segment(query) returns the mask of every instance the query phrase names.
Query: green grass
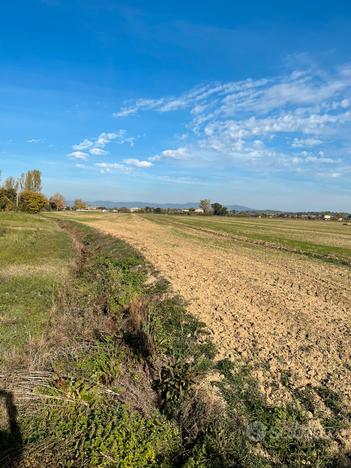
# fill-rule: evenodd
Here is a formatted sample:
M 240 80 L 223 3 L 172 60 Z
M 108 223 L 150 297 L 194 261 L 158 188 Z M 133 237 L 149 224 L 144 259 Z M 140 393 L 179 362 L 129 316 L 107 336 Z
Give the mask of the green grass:
M 159 224 L 171 225 L 179 229 L 190 228 L 196 231 L 207 230 L 213 231 L 223 235 L 231 236 L 239 241 L 248 243 L 255 242 L 269 248 L 276 249 L 284 249 L 288 251 L 313 257 L 329 262 L 351 265 L 351 226 L 346 226 L 341 223 L 314 221 L 257 219 L 245 218 L 228 218 L 192 216 L 142 215 Z
M 0 362 L 8 352 L 25 346 L 31 338 L 38 336 L 43 332 L 48 321 L 58 287 L 61 286 L 74 257 L 72 242 L 67 233 L 58 228 L 53 221 L 44 219 L 38 216 L 15 213 L 0 213 Z

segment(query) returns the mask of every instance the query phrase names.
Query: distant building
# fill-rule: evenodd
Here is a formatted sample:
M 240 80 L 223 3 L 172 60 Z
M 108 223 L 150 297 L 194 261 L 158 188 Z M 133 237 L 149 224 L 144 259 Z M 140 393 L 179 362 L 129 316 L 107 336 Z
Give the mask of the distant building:
M 332 216 L 330 215 L 324 215 L 324 219 L 327 220 L 331 220 Z
M 204 213 L 204 210 L 201 208 L 196 208 L 194 211 L 195 213 L 202 214 Z
M 130 212 L 134 213 L 132 212 L 138 212 L 140 208 L 138 207 L 132 207 L 131 209 L 130 207 Z

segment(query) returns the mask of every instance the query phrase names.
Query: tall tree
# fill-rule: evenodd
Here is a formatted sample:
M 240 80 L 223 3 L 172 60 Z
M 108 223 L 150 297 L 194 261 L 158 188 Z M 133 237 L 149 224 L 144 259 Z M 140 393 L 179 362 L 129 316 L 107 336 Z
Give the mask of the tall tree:
M 24 190 L 27 190 L 35 192 L 40 193 L 42 189 L 41 176 L 41 172 L 38 170 L 30 170 L 25 174 L 24 179 Z

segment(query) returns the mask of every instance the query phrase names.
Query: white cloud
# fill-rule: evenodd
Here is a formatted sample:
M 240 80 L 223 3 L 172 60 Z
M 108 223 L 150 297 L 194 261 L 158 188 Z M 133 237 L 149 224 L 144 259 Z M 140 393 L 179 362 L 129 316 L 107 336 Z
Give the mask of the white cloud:
M 171 149 L 163 150 L 160 154 L 147 158 L 151 161 L 159 161 L 164 158 L 167 158 L 177 160 L 184 160 L 189 158 L 189 150 L 185 147 L 181 147 L 177 149 Z
M 132 158 L 124 160 L 124 161 L 126 164 L 140 168 L 147 168 L 152 166 L 153 165 L 150 161 L 140 160 Z
M 99 156 L 107 154 L 107 151 L 101 148 L 94 147 L 89 150 L 90 154 L 97 156 Z
M 78 144 L 72 146 L 73 151 L 74 150 L 78 150 L 78 151 L 87 149 L 93 146 L 93 142 L 87 139 L 84 139 L 83 141 Z
M 74 159 L 79 160 L 87 160 L 88 158 L 88 154 L 84 152 L 80 151 L 74 151 L 70 153 L 69 152 L 69 156 Z
M 342 177 L 342 173 L 340 172 L 336 172 L 330 171 L 332 172 L 318 172 L 317 175 L 321 177 L 327 178 L 331 178 L 335 179 Z
M 163 104 L 164 103 L 164 99 L 163 98 L 159 99 L 142 99 L 144 98 L 136 100 L 136 103 L 131 106 L 127 106 L 123 107 L 117 112 L 112 115 L 115 117 L 124 117 L 132 115 L 137 113 L 141 110 L 149 110 L 157 108 Z
M 32 139 L 27 140 L 27 143 L 37 143 L 41 142 L 41 139 L 36 138 L 32 138 Z
M 118 163 L 108 163 L 102 162 L 104 163 L 96 163 L 95 166 L 99 168 L 100 168 L 100 172 L 105 173 L 105 172 L 109 172 L 112 170 L 117 170 L 124 173 L 128 173 L 132 170 L 131 169 L 122 164 Z
M 219 163 L 247 165 L 254 168 L 289 171 L 312 175 L 325 172 L 322 167 L 328 164 L 330 168 L 329 174 L 340 174 L 342 178 L 346 172 L 339 169 L 339 165 L 346 162 L 351 122 L 351 64 L 346 64 L 328 72 L 315 66 L 308 67 L 306 62 L 303 70 L 296 70 L 288 74 L 259 79 L 249 79 L 238 81 L 208 83 L 191 89 L 179 95 L 137 99 L 133 102 L 124 104 L 114 116 L 123 117 L 145 111 L 152 111 L 160 113 L 183 111 L 179 118 L 182 119 L 186 110 L 187 122 L 179 120 L 179 126 L 174 131 L 176 140 L 181 140 L 180 134 L 187 136 L 181 148 L 164 150 L 148 158 L 149 162 L 171 159 L 181 161 L 189 159 L 194 165 L 215 164 L 217 168 Z M 312 149 L 323 144 L 323 152 L 313 153 Z M 296 149 L 309 150 L 297 155 Z M 324 151 L 328 153 L 326 158 Z
M 180 148 L 173 150 L 175 149 L 170 149 L 162 151 L 161 155 L 164 157 L 174 159 L 186 159 L 188 156 L 188 150 L 184 147 L 180 147 Z
M 319 145 L 323 143 L 323 141 L 319 139 L 313 138 L 294 138 L 292 145 L 293 148 L 298 148 L 309 147 Z
M 98 156 L 104 155 L 108 153 L 104 148 L 109 144 L 114 141 L 120 144 L 128 144 L 133 147 L 135 142 L 135 137 L 131 137 L 127 136 L 127 131 L 123 129 L 119 129 L 118 131 L 110 132 L 103 132 L 99 134 L 99 136 L 93 139 L 85 139 L 79 143 L 72 146 L 73 151 L 68 155 L 75 159 L 82 159 L 87 160 L 89 155 Z
M 120 130 L 117 132 L 107 132 L 109 133 L 104 132 L 100 134 L 95 143 L 98 146 L 104 147 L 104 146 L 112 141 L 125 135 L 126 131 L 124 130 Z

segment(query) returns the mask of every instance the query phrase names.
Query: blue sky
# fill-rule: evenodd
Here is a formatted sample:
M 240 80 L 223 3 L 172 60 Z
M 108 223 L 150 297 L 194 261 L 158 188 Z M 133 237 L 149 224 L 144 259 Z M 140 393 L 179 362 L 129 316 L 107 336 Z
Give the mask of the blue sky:
M 60 190 L 69 200 L 78 196 L 90 200 L 173 202 L 195 201 L 205 197 L 228 204 L 242 204 L 256 208 L 351 210 L 351 4 L 350 0 L 270 1 L 196 1 L 38 0 L 2 2 L 0 19 L 0 167 L 3 176 L 16 175 L 30 168 L 40 168 L 43 173 L 46 194 Z

